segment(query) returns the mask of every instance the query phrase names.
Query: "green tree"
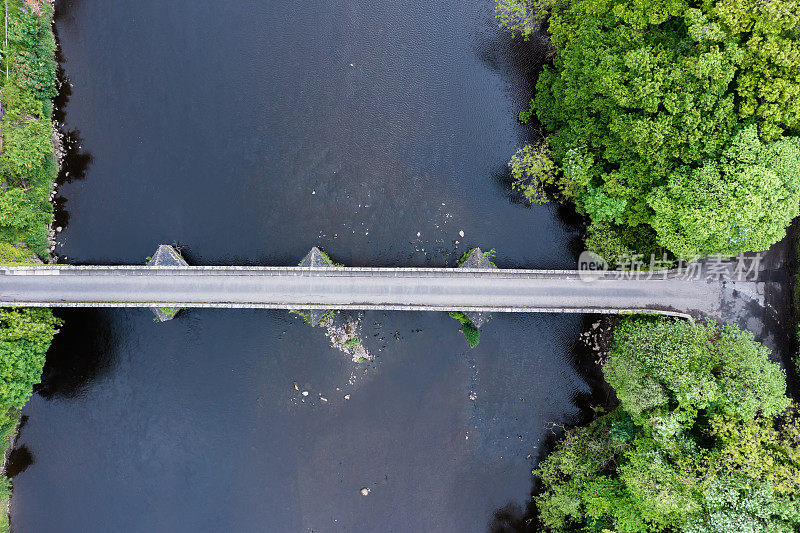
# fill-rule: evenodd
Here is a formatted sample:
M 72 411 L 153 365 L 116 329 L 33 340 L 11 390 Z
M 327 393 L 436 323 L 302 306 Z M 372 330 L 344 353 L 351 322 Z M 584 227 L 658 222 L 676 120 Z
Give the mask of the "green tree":
M 512 37 L 521 36 L 527 41 L 533 33 L 538 30 L 541 23 L 541 16 L 537 15 L 536 4 L 535 0 L 495 0 L 495 16 L 499 23 L 500 27 L 507 29 L 511 32 Z
M 4 124 L 3 133 L 4 140 L 2 153 L 0 160 L 4 174 L 19 183 L 23 180 L 27 181 L 29 185 L 40 185 L 48 183 L 55 169 L 52 140 L 52 127 L 49 121 L 32 120 L 26 124 Z
M 800 45 L 798 41 L 798 28 L 800 24 L 800 11 L 797 0 L 777 0 L 766 2 L 755 0 L 727 0 L 712 2 L 704 2 L 704 8 L 726 34 L 736 36 L 744 53 L 734 89 L 738 102 L 738 114 L 742 119 L 755 118 L 760 127 L 762 136 L 768 140 L 776 140 L 785 130 L 796 131 L 800 123 Z
M 578 0 L 550 4 L 549 32 L 558 51 L 552 65 L 543 68 L 531 107 L 547 130 L 560 186 L 595 223 L 611 223 L 622 228 L 649 225 L 658 230 L 658 241 L 675 253 L 714 252 L 730 253 L 764 249 L 781 238 L 787 222 L 798 213 L 796 174 L 791 151 L 796 142 L 781 137 L 796 132 L 800 121 L 800 49 L 797 41 L 800 4 L 795 0 L 764 3 L 758 0 L 707 0 L 697 5 L 683 0 Z M 771 166 L 762 161 L 731 168 L 729 153 L 742 131 L 759 131 L 762 151 L 782 160 Z M 711 219 L 721 232 L 714 239 L 704 221 Z M 721 228 L 734 213 L 747 219 Z M 576 167 L 575 150 L 587 157 Z M 743 214 L 740 208 L 745 202 L 749 207 Z M 733 177 L 738 181 L 724 189 Z
M 621 407 L 583 427 L 568 431 L 547 459 L 534 471 L 542 487 L 535 498 L 542 528 L 553 531 L 572 530 L 630 532 L 689 531 L 700 533 L 731 531 L 795 532 L 800 526 L 800 418 L 784 396 L 785 380 L 777 365 L 766 360 L 767 352 L 746 332 L 713 324 L 695 324 L 667 319 L 626 318 L 615 329 L 613 348 L 603 370 L 616 391 Z
M 786 227 L 797 214 L 800 203 L 800 138 L 787 138 L 766 145 L 761 142 L 755 126 L 751 125 L 739 132 L 718 160 L 707 160 L 697 167 L 681 167 L 671 174 L 666 185 L 655 188 L 648 201 L 655 213 L 652 224 L 658 235 L 658 242 L 678 254 L 690 255 L 700 252 L 734 255 L 742 251 L 766 249 L 784 236 Z
M 553 184 L 555 179 L 555 166 L 551 158 L 549 147 L 546 140 L 536 146 L 527 145 L 517 151 L 511 159 L 509 163 L 513 180 L 513 187 L 522 192 L 527 200 L 536 203 L 544 203 L 548 201 L 545 187 Z
M 57 328 L 61 322 L 53 316 L 50 310 L 41 308 L 19 309 L 1 308 L 0 313 L 0 406 L 21 408 L 31 395 L 33 385 L 39 383 L 46 353 Z
M 639 423 L 651 422 L 655 417 L 669 416 L 677 406 L 682 414 L 684 423 L 690 422 L 701 411 L 717 413 L 744 419 L 754 419 L 758 414 L 771 418 L 785 409 L 790 402 L 785 396 L 785 376 L 782 370 L 768 360 L 769 351 L 753 339 L 752 333 L 728 326 L 719 326 L 714 323 L 694 324 L 676 319 L 660 320 L 650 321 L 631 320 L 620 323 L 615 330 L 613 347 L 603 367 L 603 372 L 607 380 L 614 388 L 623 408 Z

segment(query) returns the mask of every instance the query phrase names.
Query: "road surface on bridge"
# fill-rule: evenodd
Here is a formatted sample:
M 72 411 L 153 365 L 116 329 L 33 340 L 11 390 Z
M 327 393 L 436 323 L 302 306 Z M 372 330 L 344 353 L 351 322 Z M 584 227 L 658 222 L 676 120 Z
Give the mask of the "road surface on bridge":
M 670 274 L 655 274 L 652 279 L 620 279 L 609 273 L 594 273 L 592 281 L 584 281 L 587 274 L 576 271 L 555 271 L 500 269 L 482 270 L 441 268 L 381 268 L 235 267 L 72 266 L 0 267 L 0 306 L 87 307 L 195 307 L 309 309 L 371 309 L 437 311 L 450 310 L 495 312 L 650 312 L 693 317 L 714 316 L 722 304 L 722 283 L 703 280 L 686 280 Z

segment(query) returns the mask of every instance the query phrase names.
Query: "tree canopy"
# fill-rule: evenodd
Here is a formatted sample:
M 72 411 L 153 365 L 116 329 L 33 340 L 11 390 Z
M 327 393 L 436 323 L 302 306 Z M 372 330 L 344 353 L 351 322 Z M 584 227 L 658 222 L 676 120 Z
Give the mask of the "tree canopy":
M 753 340 L 751 333 L 709 323 L 696 325 L 671 319 L 628 318 L 615 328 L 613 347 L 602 369 L 617 393 L 621 407 L 586 426 L 568 431 L 550 456 L 534 471 L 542 487 L 535 499 L 542 527 L 554 531 L 574 530 L 628 532 L 683 531 L 698 533 L 741 531 L 761 532 L 791 532 L 800 527 L 800 418 L 785 396 L 785 378 L 778 366 L 767 359 L 768 351 Z
M 52 98 L 58 93 L 56 76 L 55 41 L 51 28 L 52 8 L 50 2 L 41 2 L 34 5 L 12 0 L 8 2 L 8 46 L 4 48 L 3 55 L 9 67 L 10 75 L 8 79 L 3 78 L 3 88 L 0 98 L 3 108 L 2 126 L 3 144 L 0 156 L 0 170 L 2 174 L 0 197 L 0 241 L 12 246 L 22 243 L 41 256 L 46 255 L 49 244 L 49 226 L 52 221 L 52 207 L 50 197 L 58 169 L 54 156 L 52 113 Z
M 787 224 L 798 213 L 800 182 L 797 139 L 793 137 L 800 125 L 800 45 L 797 40 L 800 11 L 800 1 L 708 0 L 699 4 L 681 0 L 551 0 L 548 31 L 558 51 L 551 66 L 546 66 L 540 76 L 531 109 L 550 133 L 549 142 L 553 159 L 560 169 L 559 189 L 596 223 L 611 224 L 622 229 L 642 225 L 652 226 L 659 243 L 676 254 L 713 253 L 731 254 L 765 248 L 780 239 Z
M 60 321 L 54 317 L 49 309 L 33 308 L 20 309 L 0 308 L 0 407 L 7 407 L 21 408 L 30 397 L 33 385 L 40 382 L 45 356 Z

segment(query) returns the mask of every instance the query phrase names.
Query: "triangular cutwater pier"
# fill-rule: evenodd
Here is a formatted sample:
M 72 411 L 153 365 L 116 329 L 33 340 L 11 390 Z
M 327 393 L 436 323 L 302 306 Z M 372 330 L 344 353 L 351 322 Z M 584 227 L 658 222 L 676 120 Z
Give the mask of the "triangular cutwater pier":
M 315 245 L 297 266 L 301 267 L 315 269 L 334 268 L 340 266 L 333 262 L 327 254 L 317 247 Z M 300 316 L 312 326 L 316 326 L 330 314 L 333 310 L 325 309 L 305 309 L 291 311 Z
M 155 253 L 147 263 L 147 266 L 162 266 L 166 267 L 175 266 L 188 266 L 188 264 L 174 247 L 169 245 L 160 245 Z M 163 322 L 173 319 L 181 309 L 173 307 L 152 307 L 151 309 L 155 315 L 158 321 Z
M 480 248 L 473 248 L 457 267 L 460 269 L 482 269 L 484 270 L 497 268 Z M 467 311 L 463 313 L 469 320 L 475 328 L 480 328 L 492 318 L 488 313 L 472 311 Z

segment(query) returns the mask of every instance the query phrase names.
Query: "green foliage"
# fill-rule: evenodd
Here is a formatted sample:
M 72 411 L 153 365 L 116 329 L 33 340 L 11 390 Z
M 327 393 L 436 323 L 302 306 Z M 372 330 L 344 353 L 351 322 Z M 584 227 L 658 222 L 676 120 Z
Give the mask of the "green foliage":
M 54 170 L 52 136 L 52 126 L 49 121 L 39 121 L 34 119 L 26 123 L 14 124 L 4 119 L 3 136 L 4 140 L 2 156 L 0 160 L 4 174 L 18 183 L 25 181 L 33 185 L 43 185 L 48 183 L 53 179 L 52 171 Z
M 654 231 L 650 227 L 645 225 L 633 227 L 600 222 L 589 225 L 586 231 L 585 244 L 587 250 L 595 253 L 606 259 L 611 268 L 621 267 L 620 262 L 628 258 L 629 261 L 636 256 L 646 268 L 664 269 L 674 267 L 674 257 L 664 248 L 657 244 Z
M 495 16 L 499 23 L 499 27 L 510 30 L 512 37 L 521 36 L 527 41 L 532 33 L 538 30 L 541 24 L 541 16 L 537 14 L 536 4 L 536 0 L 495 0 Z
M 361 343 L 360 339 L 356 337 L 354 337 L 345 342 L 343 346 L 350 348 L 354 348 L 358 347 Z
M 35 14 L 28 8 L 18 9 L 9 20 L 9 40 L 12 48 L 6 52 L 7 57 L 11 57 L 11 68 L 15 79 L 14 84 L 23 89 L 30 91 L 40 100 L 49 100 L 57 95 L 56 81 L 55 42 L 50 26 L 52 10 L 48 2 L 42 2 L 44 10 L 42 14 Z
M 714 478 L 706 489 L 703 512 L 687 527 L 687 533 L 728 533 L 732 531 L 744 531 L 778 533 L 795 533 L 800 522 L 800 501 L 794 496 L 788 496 L 777 493 L 767 484 L 754 484 L 746 479 L 735 476 L 724 478 Z
M 594 187 L 590 185 L 587 188 L 585 197 L 583 199 L 583 207 L 585 211 L 590 217 L 592 221 L 600 223 L 622 223 L 624 220 L 623 216 L 627 203 L 625 199 L 612 196 L 608 194 L 600 187 Z
M 766 418 L 751 420 L 738 419 L 717 415 L 711 417 L 707 430 L 717 447 L 716 452 L 707 458 L 707 463 L 710 470 L 716 472 L 734 472 L 748 479 L 757 480 L 768 485 L 778 493 L 798 497 L 800 493 L 800 422 L 796 407 L 793 406 L 776 419 Z
M 58 93 L 56 86 L 56 63 L 52 58 L 39 51 L 33 50 L 22 50 L 14 57 L 12 62 L 15 70 L 16 83 L 22 88 L 32 91 L 41 100 L 54 98 Z
M 11 495 L 11 481 L 4 475 L 0 475 L 0 506 L 4 509 Z M 10 530 L 10 526 L 8 513 L 4 511 L 5 512 L 0 513 L 0 533 L 6 533 Z
M 535 473 L 544 488 L 536 500 L 540 516 L 540 521 L 548 527 L 557 531 L 565 530 L 569 524 L 582 522 L 585 516 L 584 491 L 597 480 L 598 473 L 606 471 L 617 462 L 619 454 L 625 449 L 625 445 L 612 441 L 608 426 L 614 419 L 619 418 L 619 414 L 612 414 L 585 427 L 580 427 L 565 434 L 547 460 L 541 463 Z
M 17 0 L 9 0 L 9 45 L 2 53 L 10 67 L 11 77 L 3 83 L 2 98 L 4 113 L 2 122 L 3 148 L 0 160 L 4 189 L 0 194 L 0 241 L 10 245 L 24 244 L 43 258 L 49 245 L 49 228 L 52 218 L 52 206 L 49 200 L 52 185 L 58 173 L 52 143 L 51 100 L 57 93 L 56 80 L 55 43 L 51 28 L 52 6 L 47 2 L 39 2 L 35 10 Z
M 43 111 L 42 102 L 38 99 L 29 91 L 27 91 L 12 83 L 4 85 L 1 97 L 2 103 L 7 115 L 12 117 L 12 123 L 22 119 L 26 115 L 37 119 L 46 117 Z
M 3 186 L 0 192 L 0 262 L 4 265 L 29 264 L 33 262 L 31 250 L 44 257 L 49 244 L 48 231 L 52 213 L 49 197 L 57 171 L 52 145 L 51 100 L 57 93 L 56 83 L 55 42 L 51 29 L 52 7 L 49 2 L 40 2 L 36 13 L 16 0 L 8 0 L 8 45 L 2 53 L 12 75 L 6 80 L 4 76 L 1 100 L 4 113 L 2 124 L 3 148 L 0 158 Z M 49 309 L 22 309 L 0 308 L 0 454 L 4 453 L 19 421 L 19 410 L 32 394 L 32 387 L 40 381 L 46 353 L 60 322 Z M 10 495 L 10 483 L 6 477 L 0 475 L 0 501 L 7 501 Z M 0 532 L 9 531 L 8 515 L 0 512 Z
M 537 146 L 527 145 L 517 151 L 511 159 L 509 163 L 513 180 L 513 187 L 522 192 L 527 200 L 536 203 L 544 203 L 548 201 L 544 187 L 554 184 L 555 176 L 555 166 L 550 155 L 548 143 L 544 141 Z
M 743 119 L 754 117 L 761 128 L 762 136 L 767 140 L 777 140 L 785 130 L 796 131 L 800 125 L 800 46 L 797 37 L 797 30 L 800 23 L 800 11 L 797 0 L 777 0 L 766 2 L 755 0 L 728 0 L 707 3 L 709 16 L 717 21 L 726 34 L 737 36 L 743 55 L 735 87 L 738 103 L 738 115 Z
M 14 246 L 4 242 L 0 242 L 0 265 L 7 266 L 21 266 L 34 264 L 37 262 L 35 255 L 26 247 L 22 245 Z
M 753 339 L 752 333 L 728 326 L 718 326 L 711 322 L 695 324 L 675 319 L 648 320 L 631 319 L 622 321 L 616 326 L 613 347 L 603 367 L 604 376 L 616 391 L 623 408 L 638 423 L 642 424 L 656 417 L 666 417 L 677 407 L 683 414 L 682 422 L 689 422 L 701 411 L 752 420 L 759 414 L 768 417 L 774 416 L 785 409 L 790 401 L 785 397 L 785 376 L 782 370 L 768 360 L 769 351 Z
M 345 265 L 338 263 L 334 262 L 330 257 L 325 251 L 320 249 L 320 252 L 324 260 L 328 262 L 330 266 L 335 267 L 342 267 Z
M 479 343 L 480 337 L 480 333 L 478 329 L 470 325 L 463 324 L 461 330 L 469 344 L 470 348 L 475 348 Z
M 33 385 L 39 383 L 46 353 L 57 328 L 62 322 L 53 316 L 51 310 L 39 308 L 17 309 L 2 308 L 0 312 L 0 406 L 22 408 L 31 394 Z
M 595 253 L 604 258 L 612 268 L 618 266 L 618 259 L 622 256 L 630 256 L 634 251 L 624 244 L 622 237 L 612 224 L 604 223 L 592 223 L 587 229 L 585 241 L 586 249 Z
M 470 348 L 474 348 L 479 344 L 480 336 L 479 330 L 473 325 L 463 312 L 457 311 L 448 311 L 449 316 L 459 321 L 462 325 L 461 330 L 468 342 Z
M 289 312 L 298 316 L 304 320 L 307 324 L 311 325 L 311 316 L 308 310 L 294 309 L 290 309 Z M 334 316 L 335 310 L 328 310 L 320 319 L 319 324 Z
M 796 132 L 800 122 L 800 53 L 797 37 L 799 1 L 711 0 L 696 5 L 685 0 L 579 0 L 552 5 L 548 28 L 558 52 L 553 63 L 541 72 L 531 109 L 549 132 L 558 185 L 593 222 L 630 226 L 650 225 L 658 232 L 658 242 L 676 254 L 727 253 L 764 249 L 781 238 L 785 226 L 798 211 L 800 181 L 796 159 L 797 141 L 781 135 Z
M 755 126 L 748 126 L 736 135 L 718 160 L 707 160 L 696 168 L 680 167 L 669 176 L 667 185 L 655 188 L 648 202 L 655 212 L 652 224 L 658 234 L 659 242 L 677 254 L 691 255 L 699 251 L 734 255 L 742 251 L 766 249 L 784 236 L 786 227 L 797 214 L 800 203 L 800 138 L 790 138 L 767 144 L 761 143 Z
M 703 533 L 730 531 L 796 531 L 800 524 L 798 501 L 800 483 L 800 419 L 783 394 L 786 385 L 779 367 L 767 361 L 765 349 L 754 342 L 751 333 L 707 323 L 698 325 L 661 318 L 627 318 L 616 327 L 612 350 L 604 366 L 604 373 L 615 388 L 622 406 L 585 427 L 568 431 L 552 453 L 534 472 L 541 482 L 541 490 L 535 499 L 542 528 L 554 531 L 574 530 L 627 532 L 688 531 Z

